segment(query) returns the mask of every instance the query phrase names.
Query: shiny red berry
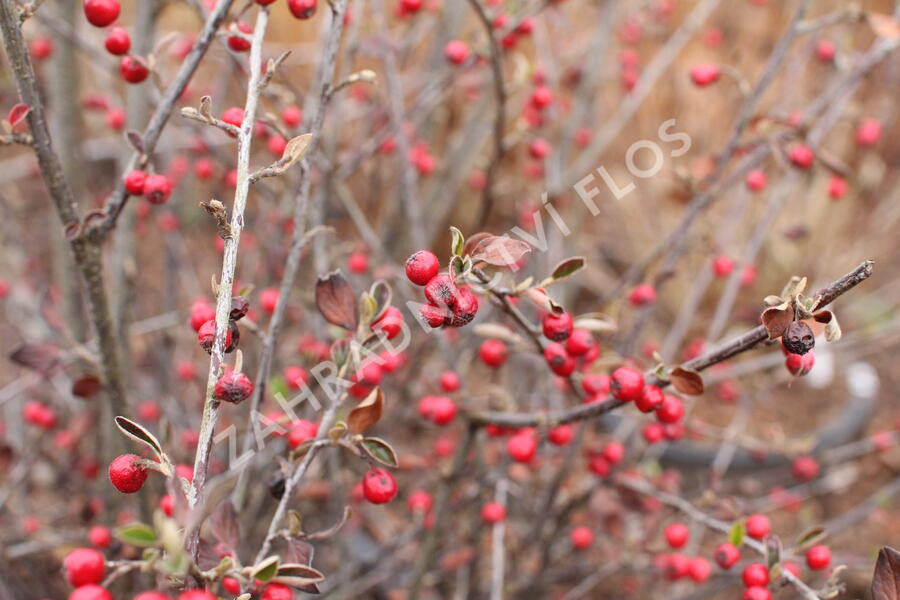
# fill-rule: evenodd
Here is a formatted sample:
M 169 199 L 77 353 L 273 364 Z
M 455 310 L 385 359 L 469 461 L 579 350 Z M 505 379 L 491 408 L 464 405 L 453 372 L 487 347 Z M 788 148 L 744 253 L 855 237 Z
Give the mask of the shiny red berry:
M 744 568 L 742 575 L 742 580 L 746 587 L 764 587 L 769 584 L 770 576 L 767 567 L 761 563 L 753 563 Z
M 568 312 L 564 312 L 558 316 L 548 312 L 542 320 L 542 328 L 544 336 L 555 342 L 561 342 L 569 338 L 573 332 L 574 328 L 572 316 Z
M 643 392 L 644 384 L 643 374 L 633 369 L 626 367 L 619 367 L 611 375 L 611 383 L 610 387 L 612 395 L 618 400 L 625 402 L 637 400 Z
M 91 584 L 89 585 L 81 586 L 72 591 L 68 597 L 68 600 L 113 600 L 113 598 L 109 591 L 99 585 Z
M 119 0 L 84 0 L 83 7 L 85 16 L 90 23 L 97 27 L 106 27 L 116 20 L 120 14 L 121 8 Z
M 499 340 L 493 339 L 488 339 L 483 342 L 479 349 L 479 355 L 482 361 L 488 366 L 496 368 L 502 366 L 506 360 L 508 351 L 506 344 Z
M 583 550 L 588 548 L 593 544 L 594 538 L 593 531 L 589 528 L 584 526 L 573 528 L 570 535 L 573 547 L 578 550 Z
M 484 523 L 491 524 L 495 524 L 504 520 L 506 515 L 506 511 L 504 506 L 497 502 L 489 502 L 483 506 L 481 510 L 481 516 Z
M 259 600 L 293 600 L 294 596 L 292 589 L 285 584 L 273 582 L 266 585 Z
M 824 545 L 817 545 L 810 548 L 809 549 L 806 554 L 806 561 L 809 568 L 813 570 L 821 570 L 827 568 L 831 561 L 831 553 L 829 548 Z
M 148 471 L 146 467 L 140 464 L 141 458 L 132 454 L 125 454 L 117 457 L 110 464 L 108 470 L 108 475 L 111 482 L 116 489 L 123 493 L 134 493 L 140 490 L 146 480 L 148 475 Z
M 288 6 L 290 11 L 295 18 L 303 20 L 311 18 L 315 14 L 317 6 L 317 0 L 288 0 Z
M 455 65 L 459 65 L 465 62 L 469 54 L 468 46 L 462 40 L 452 40 L 446 44 L 444 51 L 444 55 L 451 64 Z
M 365 475 L 362 481 L 364 497 L 370 502 L 374 504 L 382 504 L 390 501 L 397 493 L 397 485 L 396 481 L 391 473 L 382 467 L 376 467 L 369 470 Z
M 161 204 L 166 202 L 170 196 L 172 191 L 172 184 L 168 177 L 157 174 L 147 176 L 143 188 L 143 196 L 150 202 L 154 204 Z
M 530 431 L 516 434 L 508 439 L 507 446 L 507 450 L 510 456 L 515 462 L 529 463 L 536 453 L 537 443 L 534 435 Z
M 668 544 L 673 548 L 681 548 L 686 544 L 689 538 L 689 530 L 686 525 L 679 523 L 674 523 L 667 526 L 664 531 L 664 536 Z
M 131 170 L 126 176 L 124 181 L 126 190 L 129 195 L 138 196 L 143 195 L 143 190 L 147 175 L 143 170 Z
M 769 519 L 765 516 L 760 514 L 755 514 L 747 517 L 745 524 L 747 535 L 755 539 L 761 540 L 769 534 L 771 530 Z
M 133 56 L 124 56 L 121 60 L 119 65 L 120 73 L 125 81 L 132 84 L 137 84 L 146 80 L 150 73 L 149 69 L 145 63 L 141 58 Z
M 713 557 L 716 562 L 721 568 L 727 570 L 734 566 L 740 560 L 741 556 L 739 549 L 734 545 L 728 542 L 725 542 L 716 547 Z
M 70 552 L 63 561 L 63 568 L 70 585 L 77 587 L 93 584 L 99 584 L 103 579 L 105 572 L 105 559 L 99 551 L 89 548 L 79 548 Z
M 125 55 L 129 52 L 131 45 L 130 37 L 127 31 L 121 27 L 113 27 L 107 35 L 104 44 L 107 51 L 114 55 L 119 56 Z
M 303 419 L 299 419 L 291 424 L 291 428 L 287 435 L 288 443 L 291 449 L 296 449 L 304 443 L 311 440 L 315 439 L 318 433 L 318 424 L 308 420 Z
M 672 396 L 665 396 L 662 404 L 657 408 L 656 413 L 657 418 L 661 423 L 670 424 L 678 422 L 684 416 L 685 410 L 683 403 L 679 399 Z

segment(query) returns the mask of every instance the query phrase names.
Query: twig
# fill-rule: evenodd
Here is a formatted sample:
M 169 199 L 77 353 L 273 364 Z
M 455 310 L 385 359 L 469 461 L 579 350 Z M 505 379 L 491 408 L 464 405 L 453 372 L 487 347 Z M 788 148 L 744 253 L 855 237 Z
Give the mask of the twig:
M 491 600 L 503 600 L 504 577 L 505 565 L 504 566 L 505 550 L 504 538 L 505 530 L 505 523 L 503 519 L 493 525 L 492 530 L 491 581 L 491 592 L 490 596 Z M 504 506 L 506 502 L 507 488 L 508 482 L 505 478 L 501 478 L 497 483 L 495 495 L 495 501 Z
M 486 171 L 486 177 L 480 214 L 478 219 L 479 227 L 483 227 L 489 218 L 495 199 L 495 181 L 497 172 L 505 152 L 504 134 L 505 130 L 507 94 L 503 77 L 502 55 L 491 20 L 478 0 L 468 0 L 484 29 L 488 38 L 493 85 L 496 105 L 493 126 L 493 144 L 492 155 Z
M 468 417 L 472 423 L 482 426 L 489 424 L 518 428 L 525 427 L 553 426 L 559 424 L 581 421 L 607 413 L 623 405 L 623 402 L 613 399 L 609 399 L 603 402 L 585 404 L 562 410 L 551 411 L 541 415 L 526 413 L 513 413 L 489 411 L 468 412 Z M 767 340 L 768 336 L 766 328 L 761 325 L 708 353 L 684 364 L 685 368 L 701 371 L 713 365 L 724 361 L 736 355 L 754 348 Z M 871 276 L 874 268 L 874 261 L 866 260 L 852 271 L 819 291 L 813 297 L 820 297 L 813 310 L 818 310 Z M 670 382 L 659 380 L 649 372 L 644 376 L 649 378 L 650 382 L 665 388 Z
M 262 62 L 262 47 L 270 13 L 267 7 L 260 6 L 254 30 L 249 63 L 249 79 L 243 120 L 238 136 L 237 182 L 230 226 L 230 236 L 225 242 L 221 279 L 218 286 L 216 312 L 216 332 L 212 351 L 203 412 L 194 467 L 194 478 L 187 501 L 192 509 L 197 506 L 205 483 L 211 452 L 214 431 L 218 416 L 219 403 L 214 394 L 215 385 L 220 375 L 220 368 L 224 361 L 225 338 L 228 327 L 239 242 L 244 223 L 244 213 L 249 192 L 249 164 L 254 125 L 259 101 L 260 88 L 259 84 Z M 195 560 L 199 551 L 199 527 L 192 534 L 187 543 L 188 550 Z

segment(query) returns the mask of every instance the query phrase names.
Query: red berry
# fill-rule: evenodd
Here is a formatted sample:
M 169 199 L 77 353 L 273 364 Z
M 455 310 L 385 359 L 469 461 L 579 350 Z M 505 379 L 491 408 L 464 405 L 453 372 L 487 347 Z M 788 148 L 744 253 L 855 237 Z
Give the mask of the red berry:
M 627 367 L 619 367 L 611 375 L 611 380 L 610 387 L 613 397 L 621 401 L 626 402 L 636 400 L 642 396 L 644 385 L 644 380 L 642 374 L 635 370 Z
M 368 256 L 365 252 L 358 251 L 350 254 L 348 258 L 348 268 L 351 272 L 359 274 L 365 273 L 369 269 Z
M 689 558 L 679 553 L 674 553 L 676 554 L 669 555 L 665 563 L 665 572 L 666 578 L 672 581 L 678 580 L 688 575 L 690 564 Z
M 426 284 L 424 290 L 425 296 L 431 304 L 438 306 L 447 306 L 452 308 L 455 304 L 458 294 L 458 288 L 448 273 L 439 273 L 430 279 Z
M 609 392 L 611 385 L 611 379 L 608 375 L 600 374 L 589 374 L 584 376 L 582 383 L 582 387 L 585 393 L 591 396 L 606 396 Z
M 539 86 L 534 88 L 531 95 L 530 100 L 531 105 L 538 109 L 543 109 L 549 106 L 553 101 L 553 94 L 549 87 L 543 86 Z
M 214 389 L 215 397 L 219 400 L 237 404 L 247 399 L 253 391 L 254 387 L 252 382 L 247 375 L 241 372 L 228 371 L 219 378 L 216 383 Z
M 511 458 L 517 462 L 528 463 L 534 457 L 537 447 L 537 443 L 533 434 L 529 431 L 525 432 L 519 433 L 509 438 L 507 445 L 507 450 Z
M 824 545 L 817 545 L 810 548 L 809 549 L 806 554 L 806 561 L 809 568 L 813 570 L 821 570 L 827 568 L 831 561 L 831 553 L 829 548 Z
M 126 82 L 133 84 L 137 84 L 146 80 L 150 73 L 149 69 L 142 58 L 131 56 L 125 56 L 121 59 L 119 67 L 121 75 Z
M 467 45 L 463 42 L 459 40 L 452 40 L 445 45 L 444 52 L 445 56 L 449 62 L 455 65 L 459 65 L 465 62 L 468 57 L 469 51 Z
M 110 481 L 117 490 L 123 493 L 134 493 L 140 490 L 147 478 L 148 474 L 148 469 L 140 464 L 141 458 L 132 454 L 123 454 L 114 459 L 109 465 L 108 474 Z
M 113 538 L 108 527 L 101 526 L 94 526 L 89 531 L 88 538 L 91 545 L 97 548 L 108 548 Z
M 405 265 L 406 274 L 409 280 L 416 285 L 423 286 L 427 284 L 437 275 L 440 268 L 440 264 L 436 255 L 426 250 L 422 250 L 415 253 L 408 258 Z
M 769 519 L 763 515 L 759 514 L 755 514 L 748 517 L 745 523 L 747 535 L 755 539 L 761 540 L 769 534 L 771 529 Z
M 655 302 L 656 298 L 656 290 L 650 285 L 645 283 L 635 286 L 630 293 L 628 298 L 630 303 L 636 307 Z
M 764 587 L 768 585 L 770 578 L 769 572 L 766 566 L 761 563 L 753 563 L 744 568 L 742 575 L 742 579 L 746 587 Z
M 589 330 L 580 328 L 572 330 L 566 342 L 566 349 L 569 354 L 573 356 L 583 356 L 592 350 L 596 344 L 592 334 Z
M 578 550 L 583 550 L 589 548 L 593 543 L 594 539 L 594 535 L 591 529 L 584 526 L 573 528 L 570 535 L 573 547 Z
M 318 425 L 311 421 L 303 419 L 299 419 L 292 424 L 287 436 L 288 442 L 291 449 L 296 449 L 305 442 L 315 439 L 318 434 Z
M 856 131 L 856 143 L 860 146 L 873 146 L 880 140 L 882 133 L 882 127 L 879 121 L 873 118 L 867 118 L 860 123 Z
M 662 405 L 664 401 L 664 395 L 661 388 L 655 385 L 648 385 L 643 388 L 641 396 L 635 400 L 635 405 L 640 411 L 646 413 L 652 412 Z
M 453 317 L 453 313 L 449 309 L 430 304 L 421 306 L 419 313 L 422 318 L 431 328 L 436 328 L 449 325 Z
M 695 557 L 689 560 L 688 574 L 692 580 L 698 583 L 703 583 L 708 579 L 711 573 L 711 567 L 709 562 L 705 558 L 699 557 Z
M 595 454 L 589 457 L 588 468 L 594 474 L 600 477 L 605 477 L 611 472 L 612 466 L 607 459 L 600 454 Z
M 281 110 L 281 118 L 285 125 L 290 128 L 296 128 L 303 122 L 303 115 L 302 111 L 298 106 L 290 105 Z
M 746 589 L 742 596 L 741 600 L 772 600 L 771 594 L 766 587 L 753 586 Z
M 378 319 L 373 322 L 370 328 L 373 332 L 382 331 L 384 332 L 388 340 L 394 339 L 402 330 L 403 324 L 403 317 L 401 311 L 397 308 L 393 306 L 388 306 Z
M 382 467 L 374 467 L 367 472 L 362 481 L 364 497 L 370 502 L 374 504 L 382 504 L 390 501 L 397 494 L 397 485 L 396 481 L 391 473 Z
M 29 46 L 29 50 L 34 59 L 39 61 L 47 59 L 52 55 L 54 47 L 52 39 L 47 37 L 40 37 L 33 40 Z
M 145 172 L 141 170 L 131 170 L 126 176 L 124 181 L 126 190 L 129 195 L 138 196 L 142 195 L 145 182 L 147 176 Z
M 427 513 L 431 511 L 433 504 L 433 498 L 427 491 L 419 489 L 412 492 L 407 500 L 407 505 L 411 512 L 415 512 Z
M 315 14 L 317 6 L 317 0 L 288 0 L 288 6 L 292 14 L 295 18 L 304 20 L 310 18 Z
M 446 371 L 440 375 L 440 384 L 443 390 L 447 392 L 452 392 L 458 390 L 460 386 L 460 379 L 458 374 L 453 371 Z
M 210 592 L 205 590 L 189 590 L 183 592 L 178 596 L 178 600 L 216 600 L 216 596 Z
M 251 42 L 244 37 L 238 36 L 231 36 L 226 40 L 230 49 L 236 52 L 247 52 L 251 47 Z M 232 26 L 239 32 L 245 34 L 252 34 L 253 30 L 248 23 L 238 22 Z
M 689 531 L 688 527 L 681 523 L 674 523 L 667 526 L 664 531 L 664 536 L 668 544 L 673 548 L 681 548 L 686 544 L 689 538 Z
M 267 144 L 267 148 L 271 154 L 277 157 L 283 156 L 287 145 L 287 140 L 279 134 L 274 134 L 269 137 Z
M 506 511 L 504 506 L 497 502 L 489 502 L 483 506 L 481 510 L 481 516 L 483 521 L 488 524 L 495 524 L 504 520 L 506 515 Z
M 556 342 L 564 341 L 570 337 L 574 329 L 572 316 L 567 312 L 563 312 L 559 316 L 549 313 L 543 317 L 542 324 L 543 334 L 549 339 Z
M 161 204 L 166 202 L 170 196 L 172 191 L 172 182 L 164 175 L 155 174 L 147 176 L 143 188 L 143 196 L 150 202 L 154 204 Z
M 294 596 L 292 589 L 286 585 L 281 583 L 269 583 L 264 588 L 259 600 L 293 600 Z
M 662 404 L 657 408 L 656 413 L 657 419 L 662 423 L 671 424 L 680 421 L 684 415 L 685 411 L 683 403 L 679 399 L 672 396 L 665 396 Z
M 458 289 L 454 304 L 452 311 L 452 317 L 448 326 L 455 327 L 461 327 L 471 322 L 475 317 L 477 313 L 479 305 L 478 298 L 467 285 Z
M 105 572 L 105 561 L 103 556 L 99 551 L 89 548 L 79 548 L 70 552 L 63 561 L 63 567 L 70 585 L 77 587 L 93 584 L 99 584 L 103 579 Z
M 548 433 L 548 440 L 553 444 L 557 446 L 563 446 L 568 444 L 574 436 L 574 431 L 571 425 L 563 424 L 550 429 Z
M 238 128 L 242 126 L 244 118 L 244 110 L 239 107 L 231 107 L 222 113 L 221 118 L 222 121 Z
M 93 25 L 97 27 L 105 27 L 109 25 L 117 19 L 120 13 L 121 7 L 118 0 L 84 0 L 83 7 L 86 18 Z
M 216 321 L 212 319 L 203 324 L 198 331 L 198 341 L 201 346 L 207 353 L 211 353 L 214 343 L 216 331 Z M 231 331 L 230 327 L 226 329 L 225 340 L 225 348 L 231 347 L 232 341 Z
M 91 584 L 76 588 L 68 597 L 68 600 L 113 600 L 113 598 L 109 591 L 98 585 Z
M 690 75 L 695 85 L 702 87 L 711 84 L 718 80 L 721 74 L 719 67 L 714 64 L 702 64 L 694 66 L 691 70 Z
M 717 547 L 714 552 L 714 559 L 721 568 L 727 570 L 734 566 L 739 561 L 741 556 L 738 548 L 734 545 L 728 542 L 724 542 Z
M 454 402 L 451 398 L 444 396 L 432 397 L 430 407 L 431 419 L 435 424 L 443 426 L 449 424 L 455 418 L 456 412 L 456 406 Z
M 830 62 L 834 59 L 836 52 L 836 46 L 830 39 L 821 39 L 817 44 L 816 49 L 816 53 L 819 59 L 824 62 Z
M 724 255 L 720 255 L 715 258 L 713 262 L 713 271 L 715 276 L 721 278 L 725 277 L 731 274 L 735 266 L 733 259 Z
M 790 148 L 788 157 L 791 163 L 797 167 L 803 169 L 808 169 L 812 167 L 815 157 L 812 149 L 805 145 L 801 144 L 797 144 Z
M 654 444 L 660 442 L 665 436 L 665 431 L 662 425 L 658 423 L 647 423 L 642 430 L 642 435 L 648 444 Z
M 764 171 L 757 169 L 755 169 L 748 172 L 745 178 L 745 185 L 752 191 L 761 191 L 767 186 L 767 177 Z
M 206 302 L 204 301 L 198 301 L 191 305 L 190 322 L 191 326 L 196 332 L 208 321 L 215 319 L 215 309 Z
M 138 594 L 131 600 L 171 600 L 170 596 L 154 591 L 146 591 Z M 227 579 L 232 579 L 230 578 L 224 578 Z M 235 594 L 239 593 L 239 589 L 237 593 Z M 224 585 L 224 579 L 223 582 Z
M 507 358 L 507 347 L 502 341 L 494 339 L 488 339 L 483 342 L 479 349 L 479 355 L 482 361 L 488 366 L 496 368 L 502 366 Z
M 624 458 L 625 452 L 624 445 L 618 441 L 611 441 L 604 447 L 601 453 L 604 458 L 612 465 L 618 464 Z
M 240 582 L 236 579 L 232 577 L 224 577 L 222 580 L 222 587 L 230 594 L 236 596 L 241 593 L 241 587 Z
M 562 377 L 567 377 L 573 373 L 577 365 L 576 360 L 567 353 L 565 348 L 562 344 L 555 342 L 551 342 L 544 348 L 544 357 L 546 362 L 554 373 Z
M 175 504 L 174 498 L 171 494 L 165 494 L 160 500 L 159 504 L 160 508 L 167 517 L 173 517 Z
M 551 148 L 549 143 L 545 140 L 540 138 L 532 141 L 529 145 L 528 151 L 531 157 L 537 160 L 543 160 L 550 152 Z
M 278 303 L 280 295 L 279 289 L 275 288 L 268 288 L 260 291 L 260 305 L 263 311 L 269 314 L 274 313 Z
M 831 199 L 837 200 L 845 196 L 847 191 L 847 184 L 845 179 L 837 175 L 832 175 L 829 180 L 828 193 Z
M 121 27 L 113 27 L 107 35 L 104 45 L 109 53 L 119 56 L 125 55 L 129 52 L 131 45 L 130 37 L 127 31 Z
M 805 375 L 813 368 L 815 361 L 815 356 L 814 351 L 810 351 L 802 355 L 790 353 L 786 355 L 785 366 L 792 375 L 799 376 Z

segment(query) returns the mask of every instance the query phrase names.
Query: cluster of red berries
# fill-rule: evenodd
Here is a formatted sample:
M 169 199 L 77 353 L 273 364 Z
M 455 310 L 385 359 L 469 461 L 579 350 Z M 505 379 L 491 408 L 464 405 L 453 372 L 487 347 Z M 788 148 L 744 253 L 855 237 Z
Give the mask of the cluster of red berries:
M 218 400 L 236 404 L 244 401 L 253 393 L 254 385 L 247 375 L 242 372 L 227 369 L 217 381 L 214 390 L 214 395 Z M 215 309 L 203 299 L 199 299 L 192 304 L 190 315 L 190 326 L 197 331 L 198 342 L 207 353 L 211 353 L 214 345 L 216 330 Z M 240 337 L 237 321 L 246 316 L 250 309 L 248 301 L 243 296 L 233 296 L 229 320 L 224 342 L 226 353 L 230 353 L 237 348 Z
M 146 80 L 150 73 L 147 63 L 143 58 L 130 55 L 131 41 L 128 32 L 121 27 L 113 27 L 107 35 L 104 45 L 108 52 L 115 56 L 122 56 L 119 65 L 120 74 L 127 83 L 137 84 Z M 112 24 L 120 15 L 121 7 L 119 0 L 84 0 L 83 5 L 84 13 L 88 21 L 96 27 L 105 28 Z
M 168 200 L 172 192 L 173 186 L 171 181 L 166 175 L 158 174 L 148 174 L 142 170 L 135 169 L 126 174 L 124 182 L 127 193 L 133 196 L 143 196 L 146 200 L 152 204 L 163 204 Z
M 437 256 L 425 249 L 411 255 L 406 262 L 405 271 L 408 278 L 412 283 L 423 287 L 428 304 L 421 306 L 420 316 L 431 328 L 448 327 L 462 327 L 473 320 L 478 310 L 478 299 L 468 286 L 457 286 L 452 276 L 447 273 L 438 273 L 440 265 Z
M 385 350 L 376 357 L 365 359 L 350 378 L 350 385 L 348 392 L 351 396 L 360 399 L 367 397 L 372 390 L 381 382 L 385 374 L 392 373 L 401 367 L 406 363 L 406 355 L 401 352 L 393 352 L 389 350 Z M 395 326 L 389 322 L 385 323 L 383 318 L 372 324 L 372 329 L 388 332 Z M 394 309 L 398 316 L 400 310 Z M 398 318 L 393 316 L 389 319 Z

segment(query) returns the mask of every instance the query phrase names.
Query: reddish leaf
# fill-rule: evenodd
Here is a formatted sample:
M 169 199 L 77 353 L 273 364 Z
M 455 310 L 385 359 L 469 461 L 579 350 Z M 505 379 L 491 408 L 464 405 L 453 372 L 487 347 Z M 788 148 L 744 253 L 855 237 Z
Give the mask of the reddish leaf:
M 678 366 L 670 373 L 670 379 L 674 387 L 680 392 L 687 395 L 699 395 L 703 393 L 704 389 L 704 384 L 703 379 L 699 372 Z
M 873 600 L 900 600 L 900 552 L 890 547 L 886 546 L 880 549 L 874 573 L 872 585 L 872 594 Z
M 83 398 L 92 398 L 102 387 L 102 383 L 100 379 L 93 375 L 85 375 L 73 382 L 72 387 L 72 395 Z
M 285 562 L 291 564 L 300 564 L 311 565 L 314 555 L 314 547 L 306 541 L 294 538 L 287 539 L 285 550 L 280 554 Z
M 356 329 L 358 322 L 357 299 L 350 285 L 339 271 L 335 271 L 317 280 L 315 292 L 316 304 L 323 317 L 330 323 L 351 331 Z
M 49 375 L 52 370 L 59 364 L 61 357 L 61 351 L 57 346 L 48 343 L 42 344 L 37 344 L 25 343 L 15 348 L 9 355 L 10 360 L 14 363 L 34 370 L 44 375 Z
M 367 396 L 368 397 L 350 412 L 347 418 L 347 423 L 350 430 L 358 434 L 363 432 L 379 421 L 381 417 L 384 403 L 383 394 L 378 386 Z
M 12 107 L 9 112 L 6 120 L 14 127 L 24 119 L 29 113 L 31 109 L 27 104 L 19 103 Z
M 485 232 L 479 232 L 474 234 L 465 240 L 465 244 L 463 250 L 463 255 L 471 255 L 475 249 L 484 239 L 492 237 L 494 236 L 492 234 Z
M 330 538 L 337 534 L 349 519 L 352 514 L 352 511 L 349 506 L 345 506 L 341 519 L 330 527 L 324 530 L 307 535 L 307 538 L 311 540 L 321 540 Z
M 525 253 L 531 251 L 531 247 L 524 241 L 513 239 L 505 236 L 488 236 L 481 240 L 473 249 L 472 256 L 473 261 L 481 261 L 496 266 L 510 266 L 517 263 Z
M 226 499 L 217 506 L 210 517 L 210 531 L 217 540 L 229 548 L 235 550 L 239 547 L 240 537 L 240 528 L 235 509 L 231 501 Z

